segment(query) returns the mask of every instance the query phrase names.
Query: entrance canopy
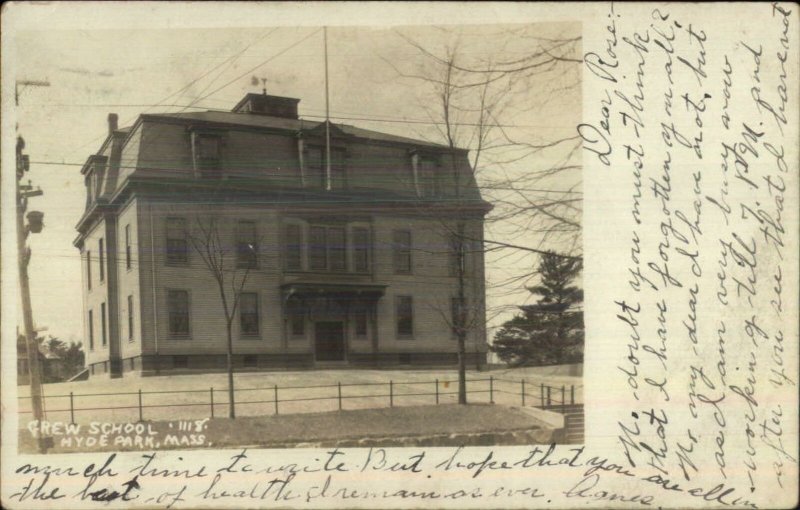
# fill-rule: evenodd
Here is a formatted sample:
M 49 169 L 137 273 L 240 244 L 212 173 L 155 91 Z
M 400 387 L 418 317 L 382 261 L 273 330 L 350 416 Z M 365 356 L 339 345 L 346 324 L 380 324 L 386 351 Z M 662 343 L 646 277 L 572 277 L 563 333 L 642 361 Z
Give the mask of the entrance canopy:
M 292 315 L 306 315 L 315 321 L 330 320 L 347 320 L 347 316 L 351 313 L 365 313 L 374 309 L 378 301 L 384 294 L 387 285 L 335 283 L 292 282 L 281 285 L 284 304 L 288 313 Z
M 297 282 L 283 284 L 281 287 L 282 293 L 285 300 L 292 298 L 308 299 L 313 298 L 334 298 L 350 300 L 376 301 L 385 294 L 386 285 L 368 284 L 326 283 Z

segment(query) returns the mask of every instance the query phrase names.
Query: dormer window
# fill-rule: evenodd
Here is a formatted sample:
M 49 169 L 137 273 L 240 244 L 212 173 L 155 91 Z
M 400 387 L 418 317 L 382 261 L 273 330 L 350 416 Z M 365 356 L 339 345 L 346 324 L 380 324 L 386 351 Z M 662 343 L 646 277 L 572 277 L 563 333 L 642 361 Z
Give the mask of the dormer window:
M 91 155 L 88 159 L 82 171 L 85 176 L 85 181 L 87 197 L 86 204 L 87 207 L 91 206 L 102 194 L 103 180 L 107 158 L 106 156 L 98 155 Z
M 307 182 L 309 186 L 321 189 L 328 189 L 328 178 L 326 156 L 326 150 L 324 146 L 312 146 L 308 148 L 308 177 Z M 346 159 L 346 153 L 345 149 L 331 147 L 330 152 L 331 159 L 330 178 L 330 190 L 341 190 L 347 188 L 347 178 L 345 161 Z
M 206 133 L 192 132 L 192 145 L 194 160 L 195 175 L 201 178 L 219 179 L 222 175 L 221 154 L 222 139 L 219 135 L 211 133 Z
M 432 155 L 424 154 L 414 151 L 411 156 L 412 158 L 412 166 L 415 189 L 418 197 L 438 197 L 442 195 L 442 185 L 438 158 Z
M 87 209 L 93 202 L 95 197 L 95 191 L 96 186 L 93 174 L 89 174 L 85 179 L 86 195 L 86 205 Z
M 218 160 L 220 156 L 220 141 L 218 137 L 214 136 L 200 136 L 198 139 L 198 155 L 201 160 Z
M 97 169 L 92 169 L 90 177 L 90 192 L 92 199 L 96 199 L 99 193 L 98 178 Z
M 420 162 L 419 173 L 421 185 L 422 196 L 427 197 L 438 197 L 441 193 L 440 179 L 438 165 L 434 160 L 427 158 L 422 158 Z

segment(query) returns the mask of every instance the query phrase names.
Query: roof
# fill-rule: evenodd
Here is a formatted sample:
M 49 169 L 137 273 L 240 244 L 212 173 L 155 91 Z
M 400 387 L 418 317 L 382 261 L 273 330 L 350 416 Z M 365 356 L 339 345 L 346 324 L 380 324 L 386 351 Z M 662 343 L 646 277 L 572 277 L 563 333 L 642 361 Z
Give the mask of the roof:
M 292 131 L 311 130 L 324 124 L 322 121 L 313 121 L 301 119 L 294 119 L 271 116 L 219 111 L 205 111 L 203 112 L 189 112 L 145 114 L 147 118 L 159 118 L 176 119 L 259 128 L 268 128 Z M 429 147 L 441 149 L 449 149 L 449 146 L 360 128 L 347 124 L 331 123 L 337 128 L 349 135 L 363 139 Z

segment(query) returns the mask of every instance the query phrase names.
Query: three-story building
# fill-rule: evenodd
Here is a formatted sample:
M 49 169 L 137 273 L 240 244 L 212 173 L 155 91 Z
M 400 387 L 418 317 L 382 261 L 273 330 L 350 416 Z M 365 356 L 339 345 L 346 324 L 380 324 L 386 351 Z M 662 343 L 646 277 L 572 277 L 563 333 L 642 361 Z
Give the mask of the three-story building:
M 91 375 L 225 369 L 228 333 L 218 285 L 198 249 L 199 232 L 213 224 L 217 250 L 226 255 L 225 275 L 245 285 L 225 290 L 238 293 L 238 308 L 233 321 L 233 360 L 239 369 L 269 369 L 330 366 L 448 365 L 457 363 L 457 337 L 452 326 L 467 323 L 466 353 L 470 365 L 483 365 L 486 360 L 484 290 L 483 219 L 490 206 L 482 200 L 468 159 L 468 151 L 338 124 L 299 119 L 297 99 L 250 93 L 229 112 L 142 114 L 131 127 L 118 128 L 116 114 L 109 115 L 107 139 L 82 168 L 87 190 L 86 210 L 77 226 L 75 245 L 81 252 L 87 362 Z M 470 317 L 468 321 L 454 321 L 460 310 Z

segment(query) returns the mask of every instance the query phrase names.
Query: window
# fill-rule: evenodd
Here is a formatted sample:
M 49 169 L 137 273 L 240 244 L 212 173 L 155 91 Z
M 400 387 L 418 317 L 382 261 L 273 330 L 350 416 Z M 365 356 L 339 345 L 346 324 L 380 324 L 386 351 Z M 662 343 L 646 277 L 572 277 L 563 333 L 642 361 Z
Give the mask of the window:
M 99 281 L 102 282 L 104 281 L 105 272 L 104 261 L 104 239 L 100 237 L 98 245 L 99 249 L 98 250 L 99 272 Z
M 259 318 L 258 293 L 242 293 L 240 296 L 239 311 L 240 309 L 240 330 L 242 335 L 259 335 Z
M 356 338 L 362 338 L 367 336 L 368 332 L 368 308 L 362 303 L 358 303 L 354 309 L 353 315 L 354 319 L 354 330 Z
M 91 253 L 88 249 L 86 253 L 87 267 L 86 265 L 87 273 L 87 286 L 88 290 L 92 290 L 92 272 Z
M 308 182 L 310 187 L 325 189 L 327 177 L 326 175 L 325 154 L 324 148 L 318 147 L 310 147 L 308 151 L 308 173 L 309 177 Z
M 308 158 L 309 180 L 310 186 L 328 190 L 327 185 L 328 179 L 327 172 L 326 151 L 325 147 L 314 146 L 309 148 L 308 153 Z M 331 164 L 330 187 L 332 190 L 343 189 L 347 188 L 347 180 L 345 160 L 346 156 L 346 150 L 338 148 L 331 148 Z
M 309 262 L 311 270 L 320 271 L 346 271 L 347 267 L 346 254 L 346 242 L 345 229 L 342 227 L 311 226 L 309 232 Z
M 94 330 L 93 311 L 89 309 L 88 316 L 88 333 L 89 349 L 94 351 Z
M 131 237 L 130 226 L 129 224 L 125 226 L 125 252 L 126 268 L 131 270 Z
M 256 268 L 258 264 L 258 249 L 256 227 L 255 221 L 238 221 L 236 233 L 237 239 L 237 267 L 242 268 Z
M 212 160 L 219 159 L 220 153 L 220 141 L 218 137 L 210 136 L 199 136 L 197 141 L 198 151 L 198 157 L 202 160 Z
M 410 273 L 412 265 L 411 252 L 411 232 L 407 230 L 395 230 L 393 234 L 393 251 L 394 267 L 395 273 Z
M 174 336 L 189 336 L 189 296 L 188 291 L 182 290 L 170 290 L 168 293 L 168 309 L 169 333 Z
M 347 179 L 345 161 L 345 151 L 342 149 L 337 149 L 331 148 L 331 190 L 347 189 Z
M 133 296 L 129 295 L 127 298 L 128 320 L 128 340 L 133 342 L 134 336 L 134 325 L 133 302 Z
M 396 301 L 396 328 L 398 336 L 413 336 L 413 302 L 411 296 L 397 296 Z
M 221 142 L 220 138 L 216 136 L 202 135 L 195 135 L 196 167 L 201 178 L 220 178 L 222 173 L 220 164 Z
M 426 197 L 435 197 L 440 195 L 440 186 L 436 162 L 430 159 L 422 158 L 419 163 L 419 175 L 421 196 Z
M 104 301 L 101 305 L 101 333 L 102 345 L 105 346 L 107 345 L 107 341 L 106 308 L 106 304 Z
M 312 226 L 309 231 L 309 264 L 311 270 L 327 270 L 327 252 L 326 227 Z
M 285 266 L 287 270 L 298 271 L 302 269 L 302 233 L 301 226 L 296 224 L 287 224 L 285 227 L 285 251 Z
M 352 229 L 353 235 L 353 268 L 355 272 L 369 272 L 370 242 L 369 229 L 361 227 L 357 227 Z
M 287 318 L 289 334 L 293 337 L 305 337 L 305 319 L 302 300 L 292 299 L 287 304 Z
M 166 249 L 167 264 L 172 265 L 184 265 L 188 263 L 188 246 L 186 222 L 185 218 L 167 218 L 166 227 L 167 244 Z
M 467 311 L 463 301 L 457 297 L 453 297 L 451 300 L 451 328 L 455 336 L 458 335 L 459 331 L 464 329 L 466 325 L 466 313 Z
M 464 250 L 465 252 L 465 242 L 455 235 L 450 237 L 448 245 L 448 268 L 450 276 L 459 276 L 459 269 L 464 269 L 462 254 L 465 258 Z
M 290 325 L 291 335 L 297 337 L 305 335 L 305 322 L 304 317 L 302 313 L 293 313 L 290 317 Z
M 86 205 L 87 210 L 91 205 L 94 199 L 93 184 L 93 179 L 91 175 L 87 175 L 85 180 L 86 194 Z
M 345 228 L 331 227 L 328 230 L 328 245 L 330 269 L 332 271 L 345 271 L 347 266 L 346 261 L 346 251 Z

